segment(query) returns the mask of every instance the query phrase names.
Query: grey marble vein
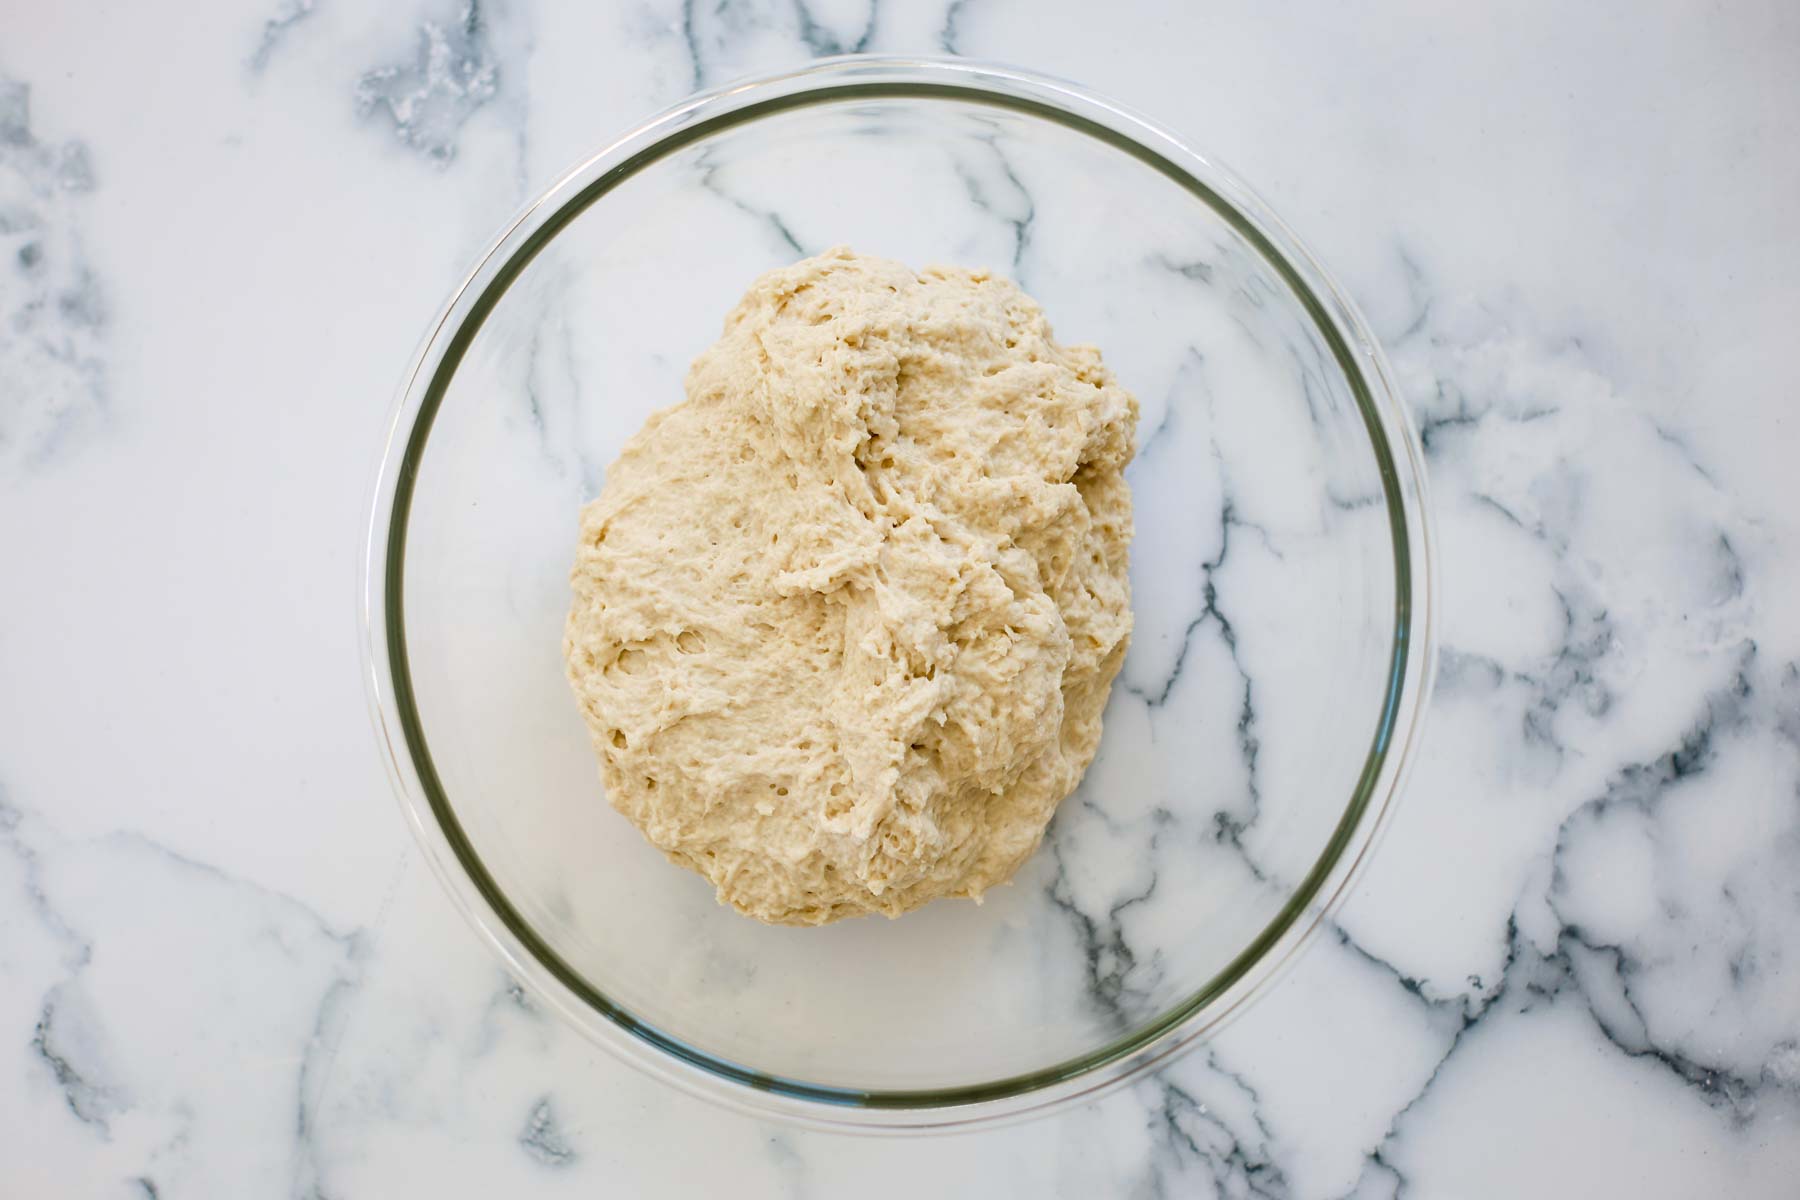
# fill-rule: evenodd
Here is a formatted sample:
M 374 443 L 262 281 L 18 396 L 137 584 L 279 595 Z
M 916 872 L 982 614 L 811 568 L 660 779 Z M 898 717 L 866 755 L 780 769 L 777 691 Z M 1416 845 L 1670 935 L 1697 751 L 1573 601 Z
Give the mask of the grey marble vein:
M 1409 1115 L 1427 1100 L 1451 1061 L 1472 1031 L 1498 1006 L 1510 983 L 1516 979 L 1514 967 L 1521 959 L 1521 941 L 1516 919 L 1509 918 L 1506 931 L 1506 953 L 1499 986 L 1486 996 L 1476 994 L 1465 1007 L 1460 1026 L 1420 1087 L 1396 1114 L 1382 1139 L 1368 1151 L 1361 1176 L 1349 1196 L 1385 1195 L 1397 1199 L 1405 1194 L 1407 1179 L 1391 1160 L 1391 1147 L 1403 1134 L 1403 1127 Z M 1528 979 L 1516 985 L 1528 991 L 1537 986 L 1536 981 Z M 1385 1188 L 1380 1191 L 1370 1191 L 1371 1183 Z
M 1037 210 L 1029 189 L 1022 180 L 1002 146 L 1003 131 L 991 122 L 983 120 L 994 131 L 977 139 L 991 154 L 991 169 L 987 178 L 972 164 L 960 158 L 955 161 L 954 168 L 972 205 L 981 211 L 1003 222 L 1011 232 L 1013 244 L 1010 261 L 1012 278 L 1022 286 L 1027 286 L 1024 258 L 1030 246 Z
M 1359 942 L 1338 920 L 1328 919 L 1324 926 L 1329 936 L 1358 961 L 1390 980 L 1404 992 L 1435 1013 L 1462 1008 L 1466 998 L 1448 999 L 1429 995 L 1425 981 L 1406 973 L 1394 964 L 1374 953 Z
M 1390 344 L 1397 345 L 1413 337 L 1424 329 L 1432 314 L 1432 296 L 1425 284 L 1424 273 L 1419 262 L 1404 244 L 1395 250 L 1408 298 L 1408 315 L 1397 333 L 1385 340 Z
M 1523 729 L 1526 741 L 1547 746 L 1560 756 L 1568 750 L 1556 731 L 1558 717 L 1567 705 L 1576 704 L 1591 717 L 1604 717 L 1613 703 L 1613 693 L 1598 673 L 1599 664 L 1618 646 L 1618 635 L 1606 609 L 1591 600 L 1583 600 L 1579 606 L 1569 593 L 1557 588 L 1554 592 L 1562 611 L 1563 623 L 1560 642 L 1546 670 L 1540 675 L 1523 676 L 1536 693 L 1523 716 Z
M 1259 1102 L 1255 1090 L 1239 1075 L 1221 1072 L 1248 1097 L 1255 1119 L 1255 1141 L 1234 1129 L 1181 1086 L 1165 1079 L 1157 1081 L 1160 1102 L 1152 1110 L 1153 1131 L 1158 1135 L 1157 1151 L 1151 1161 L 1144 1194 L 1159 1199 L 1190 1194 L 1186 1182 L 1191 1171 L 1204 1171 L 1215 1194 L 1252 1200 L 1285 1200 L 1293 1194 L 1272 1153 L 1270 1131 L 1254 1108 Z M 1209 1059 L 1208 1069 L 1218 1070 Z
M 50 900 L 44 888 L 41 857 L 22 835 L 23 813 L 9 801 L 4 790 L 0 788 L 0 847 L 20 865 L 27 906 L 42 928 L 47 929 L 62 948 L 63 982 L 53 985 L 43 996 L 30 1040 L 31 1051 L 50 1074 L 69 1113 L 105 1135 L 111 1117 L 121 1109 L 120 1099 L 112 1088 L 80 1061 L 78 1049 L 67 1043 L 71 1038 L 85 1049 L 91 1038 L 91 1028 L 78 1019 L 73 1023 L 64 984 L 76 978 L 93 959 L 92 942 L 77 932 Z M 72 1023 L 84 1026 L 81 1030 L 67 1028 Z
M 1689 440 L 1660 422 L 1652 421 L 1652 427 L 1658 439 L 1675 450 L 1689 468 L 1715 487 L 1719 486 L 1719 480 L 1700 460 Z
M 1609 814 L 1623 807 L 1653 820 L 1673 790 L 1718 766 L 1724 737 L 1743 734 L 1759 723 L 1775 724 L 1790 717 L 1783 711 L 1793 700 L 1778 682 L 1773 696 L 1760 698 L 1752 677 L 1757 655 L 1753 644 L 1742 647 L 1737 670 L 1724 685 L 1701 698 L 1697 714 L 1680 739 L 1657 757 L 1619 767 L 1599 793 L 1563 821 L 1551 857 L 1548 910 L 1556 924 L 1547 937 L 1525 933 L 1518 910 L 1507 919 L 1504 952 L 1498 984 L 1486 993 L 1474 979 L 1475 990 L 1454 1003 L 1462 1017 L 1442 1057 L 1417 1093 L 1396 1115 L 1384 1140 L 1370 1151 L 1362 1180 L 1386 1179 L 1392 1196 L 1405 1195 L 1407 1177 L 1394 1161 L 1393 1146 L 1404 1138 L 1409 1115 L 1429 1101 L 1437 1080 L 1453 1067 L 1464 1047 L 1494 1020 L 1519 1018 L 1542 1006 L 1578 1003 L 1605 1042 L 1624 1056 L 1656 1065 L 1667 1079 L 1742 1126 L 1756 1115 L 1758 1098 L 1771 1087 L 1799 1095 L 1800 1081 L 1779 1068 L 1788 1039 L 1776 1042 L 1767 1061 L 1752 1070 L 1659 1035 L 1636 990 L 1647 967 L 1628 947 L 1595 936 L 1570 910 L 1568 863 L 1572 845 L 1604 834 Z M 1395 973 L 1402 987 L 1426 1000 L 1420 981 Z M 1777 680 L 1796 677 L 1796 663 L 1778 669 Z M 1800 845 L 1789 851 L 1800 868 Z
M 1420 442 L 1428 458 L 1434 457 L 1441 451 L 1444 440 L 1453 435 L 1470 433 L 1492 415 L 1518 423 L 1527 423 L 1554 415 L 1557 410 L 1554 406 L 1528 406 L 1510 411 L 1499 411 L 1492 405 L 1475 402 L 1452 380 L 1440 379 L 1432 403 L 1414 405 Z
M 1217 269 L 1215 265 L 1205 259 L 1178 259 L 1160 252 L 1151 257 L 1151 261 L 1163 269 L 1171 272 L 1189 281 L 1207 285 L 1212 283 Z
M 874 37 L 880 10 L 880 0 L 869 0 L 867 18 L 853 39 L 823 26 L 804 0 L 793 0 L 799 35 L 811 54 L 821 57 L 848 54 L 859 54 L 867 51 Z
M 1794 749 L 1800 750 L 1800 662 L 1790 662 L 1780 670 L 1776 687 L 1776 718 L 1774 722 L 1774 730 L 1778 737 Z
M 27 902 L 34 916 L 63 945 L 65 966 L 77 970 L 91 959 L 91 947 L 52 904 L 44 889 L 41 856 L 23 837 L 24 813 L 11 802 L 7 789 L 0 784 L 0 847 L 17 860 L 23 869 Z
M 1162 456 L 1162 442 L 1180 425 L 1180 414 L 1186 392 L 1191 388 L 1204 392 L 1205 384 L 1204 376 L 1205 356 L 1198 348 L 1190 345 L 1185 350 L 1176 371 L 1175 377 L 1164 398 L 1162 415 L 1154 426 L 1146 431 L 1140 423 L 1137 433 L 1137 445 L 1134 460 L 1140 471 L 1144 462 Z
M 545 311 L 526 348 L 522 396 L 525 420 L 530 427 L 543 460 L 557 476 L 573 481 L 584 501 L 598 494 L 606 469 L 582 449 L 587 443 L 583 433 L 589 410 L 583 403 L 573 335 L 566 317 L 559 311 L 564 292 L 557 283 L 549 283 L 541 297 Z
M 1370 953 L 1339 924 L 1329 926 L 1338 944 L 1414 998 L 1445 1040 L 1445 1054 L 1409 1103 L 1396 1116 L 1387 1138 L 1370 1150 L 1353 1196 L 1401 1195 L 1410 1189 L 1401 1152 L 1412 1111 L 1431 1102 L 1439 1077 L 1459 1063 L 1462 1048 L 1493 1019 L 1515 1019 L 1539 1005 L 1578 1002 L 1604 1040 L 1623 1056 L 1656 1065 L 1667 1077 L 1740 1124 L 1754 1119 L 1759 1088 L 1793 1088 L 1792 1034 L 1776 1039 L 1760 1066 L 1671 1043 L 1656 1033 L 1655 1008 L 1642 998 L 1639 980 L 1649 971 L 1639 951 L 1593 934 L 1556 897 L 1563 880 L 1564 841 L 1593 837 L 1586 829 L 1619 804 L 1640 812 L 1655 808 L 1664 793 L 1703 774 L 1714 760 L 1721 735 L 1754 745 L 1745 715 L 1754 643 L 1746 641 L 1734 680 L 1705 698 L 1700 717 L 1662 757 L 1620 767 L 1603 793 L 1568 818 L 1551 859 L 1556 865 L 1550 900 L 1560 925 L 1548 946 L 1523 934 L 1517 914 L 1508 919 L 1500 978 L 1469 977 L 1469 991 L 1437 991 L 1427 980 Z M 1536 494 L 1531 518 L 1476 487 L 1468 489 L 1471 500 L 1544 547 L 1560 568 L 1552 591 L 1563 620 L 1556 647 L 1541 666 L 1518 668 L 1486 655 L 1445 647 L 1440 694 L 1450 697 L 1524 688 L 1519 739 L 1568 751 L 1557 725 L 1564 710 L 1575 707 L 1592 723 L 1609 719 L 1615 700 L 1608 663 L 1622 641 L 1619 623 L 1581 573 L 1564 567 L 1583 545 L 1576 531 L 1583 507 L 1560 498 L 1555 474 Z M 1490 415 L 1526 425 L 1558 414 L 1556 402 L 1476 399 L 1446 380 L 1429 406 L 1435 449 L 1449 430 L 1474 432 Z M 1722 527 L 1697 548 L 1696 563 L 1708 558 L 1706 604 L 1736 606 L 1753 588 L 1733 533 Z M 1733 948 L 1726 968 L 1733 980 L 1753 980 L 1761 954 L 1748 945 Z M 1779 730 L 1787 717 L 1780 702 L 1763 719 Z M 1779 679 L 1800 678 L 1792 663 L 1777 669 Z M 1426 299 L 1414 324 L 1428 324 L 1430 305 Z M 1739 903 L 1728 886 L 1720 895 L 1727 907 Z M 1696 463 L 1695 476 L 1712 482 Z
M 320 998 L 310 1032 L 296 1057 L 292 1193 L 305 1196 L 322 1195 L 313 1113 L 317 1095 L 328 1083 L 363 943 L 360 932 L 337 933 L 311 908 L 134 833 L 113 834 L 71 845 L 6 799 L 0 797 L 0 849 L 19 866 L 28 909 L 37 925 L 62 947 L 60 976 L 46 987 L 30 1037 L 30 1051 L 58 1091 L 64 1108 L 103 1141 L 119 1141 L 121 1128 L 172 1127 L 173 1133 L 154 1153 L 177 1153 L 185 1146 L 194 1117 L 186 1100 L 147 1095 L 128 1061 L 153 1048 L 124 1046 L 116 1029 L 118 996 L 109 991 L 111 976 L 95 967 L 103 950 L 117 960 L 115 941 L 123 931 L 87 914 L 85 892 L 73 893 L 83 904 L 52 901 L 45 864 L 76 854 L 97 854 L 180 887 L 222 888 L 235 902 L 266 914 L 256 936 L 267 941 L 278 959 L 292 962 L 300 952 L 288 939 L 296 921 L 342 958 Z M 133 1180 L 144 1195 L 160 1194 L 167 1186 L 160 1169 L 140 1171 Z
M 809 9 L 793 0 L 682 0 L 679 26 L 689 69 L 689 85 L 694 91 L 746 73 L 748 66 L 735 56 L 741 46 L 769 34 L 790 40 L 797 50 L 807 50 L 805 29 L 812 20 Z M 816 24 L 812 25 L 814 36 L 828 36 Z
M 506 1002 L 521 1012 L 535 1016 L 540 1011 L 517 980 L 508 975 L 505 979 L 502 995 Z
M 322 1183 L 327 1167 L 319 1145 L 316 1111 L 319 1100 L 328 1087 L 341 1048 L 345 1022 L 360 979 L 358 969 L 366 947 L 360 932 L 346 935 L 329 934 L 328 927 L 321 925 L 333 939 L 341 942 L 349 968 L 331 981 L 321 996 L 295 1084 L 294 1133 L 296 1142 L 295 1191 L 324 1197 Z
M 1439 652 L 1435 694 L 1443 697 L 1458 696 L 1471 692 L 1491 692 L 1502 686 L 1511 676 L 1506 667 L 1493 657 L 1445 646 Z
M 699 90 L 705 85 L 706 79 L 704 60 L 700 44 L 696 19 L 696 9 L 701 0 L 682 0 L 679 26 L 690 68 L 689 84 L 692 90 Z
M 885 0 L 863 0 L 859 3 L 823 3 L 819 0 L 681 0 L 671 30 L 679 40 L 688 89 L 696 91 L 775 66 L 766 55 L 752 55 L 751 48 L 781 47 L 779 63 L 789 66 L 796 55 L 812 58 L 866 53 L 875 49 L 877 40 L 886 36 L 883 19 Z
M 99 1130 L 103 1135 L 109 1132 L 109 1120 L 123 1108 L 123 1103 L 112 1088 L 92 1075 L 91 1071 L 77 1064 L 75 1050 L 65 1048 L 65 1040 L 71 1035 L 62 1026 L 66 1020 L 66 998 L 59 986 L 46 995 L 30 1044 L 34 1053 L 50 1071 L 68 1109 L 78 1120 Z
M 483 1057 L 499 1047 L 510 1029 L 521 1019 L 531 1026 L 542 1028 L 546 1015 L 535 1004 L 519 982 L 502 971 L 500 987 L 487 1001 L 470 1042 L 471 1057 Z
M 580 1157 L 562 1130 L 554 1102 L 548 1094 L 534 1102 L 517 1139 L 522 1150 L 535 1161 L 551 1168 L 565 1168 L 574 1165 Z
M 761 207 L 734 192 L 721 177 L 726 170 L 717 162 L 710 148 L 701 152 L 695 160 L 699 186 L 761 224 L 780 244 L 797 257 L 806 257 L 811 253 L 781 215 L 772 209 Z
M 336 1061 L 349 1006 L 360 980 L 360 964 L 367 951 L 363 931 L 338 932 L 315 910 L 290 896 L 270 892 L 215 865 L 189 857 L 138 833 L 114 834 L 105 841 L 148 855 L 182 872 L 298 911 L 325 940 L 335 945 L 342 952 L 343 965 L 326 986 L 318 1002 L 296 1075 L 293 1107 L 295 1148 L 293 1186 L 296 1195 L 325 1198 L 321 1182 L 324 1166 L 320 1156 L 314 1112 L 319 1095 L 327 1088 Z
M 412 61 L 368 69 L 357 82 L 354 99 L 357 112 L 366 118 L 378 114 L 390 123 L 399 142 L 442 165 L 454 160 L 461 129 L 473 114 L 494 99 L 501 87 L 500 69 L 480 0 L 467 0 L 453 22 L 426 21 L 420 28 L 418 49 Z
M 1710 559 L 1715 583 L 1713 590 L 1714 603 L 1718 605 L 1728 604 L 1744 597 L 1747 591 L 1746 565 L 1726 531 L 1720 530 L 1711 547 Z
M 1083 963 L 1085 993 L 1091 1006 L 1117 1031 L 1122 1032 L 1143 1019 L 1158 980 L 1160 964 L 1154 956 L 1142 959 L 1124 930 L 1122 917 L 1129 908 L 1148 902 L 1157 892 L 1157 872 L 1150 868 L 1142 885 L 1113 901 L 1098 915 L 1089 912 L 1079 901 L 1069 884 L 1068 850 L 1062 837 L 1052 836 L 1046 840 L 1057 871 L 1045 890 L 1050 901 L 1066 918 L 1077 939 Z M 1146 849 L 1146 860 L 1154 856 L 1161 830 L 1153 833 Z
M 1652 1061 L 1699 1094 L 1708 1104 L 1725 1109 L 1735 1124 L 1742 1128 L 1754 1114 L 1760 1081 L 1739 1076 L 1723 1066 L 1703 1064 L 1679 1050 L 1653 1041 L 1644 1013 L 1631 994 L 1631 976 L 1642 967 L 1618 945 L 1589 942 L 1579 926 L 1566 926 L 1558 942 L 1571 983 L 1585 999 L 1596 1026 L 1609 1044 L 1628 1057 Z
M 944 18 L 937 37 L 938 49 L 945 54 L 958 55 L 963 53 L 960 45 L 962 17 L 971 0 L 952 0 L 946 7 Z
M 293 26 L 309 17 L 316 9 L 316 0 L 282 0 L 269 17 L 265 19 L 256 48 L 250 56 L 249 65 L 252 72 L 260 72 L 266 69 L 276 51 L 287 38 Z
M 1126 693 L 1137 696 L 1151 711 L 1165 706 L 1185 673 L 1194 638 L 1204 629 L 1212 627 L 1234 666 L 1240 696 L 1235 733 L 1240 760 L 1245 772 L 1245 807 L 1242 815 L 1221 810 L 1215 814 L 1214 838 L 1242 849 L 1242 838 L 1257 819 L 1262 802 L 1257 766 L 1261 745 L 1258 734 L 1254 682 L 1240 652 L 1236 630 L 1221 605 L 1219 575 L 1226 567 L 1235 533 L 1253 532 L 1268 543 L 1267 531 L 1239 516 L 1228 492 L 1223 497 L 1218 520 L 1220 530 L 1217 554 L 1199 563 L 1201 606 L 1183 629 L 1176 655 L 1167 673 L 1151 688 L 1125 680 L 1120 686 Z M 1246 862 L 1259 880 L 1267 878 L 1260 867 L 1246 857 Z
M 109 305 L 81 237 L 82 194 L 94 190 L 95 177 L 88 151 L 80 140 L 46 141 L 34 133 L 28 84 L 0 77 L 0 271 L 10 278 L 0 289 L 0 377 L 9 385 L 0 391 L 0 473 L 10 474 L 49 461 L 63 446 L 104 419 L 109 387 L 105 344 Z

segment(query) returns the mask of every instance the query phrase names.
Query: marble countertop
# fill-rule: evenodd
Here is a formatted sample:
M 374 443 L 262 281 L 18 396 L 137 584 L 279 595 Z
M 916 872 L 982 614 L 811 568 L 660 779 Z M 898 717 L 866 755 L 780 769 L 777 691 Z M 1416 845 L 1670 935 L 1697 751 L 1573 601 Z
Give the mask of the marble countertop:
M 584 5 L 481 0 L 204 0 L 183 10 L 74 1 L 13 14 L 0 61 L 0 1051 L 0 1194 L 23 1197 L 523 1195 L 1376 1197 L 1794 1195 L 1800 1171 L 1800 436 L 1791 341 L 1800 312 L 1800 22 L 1788 5 L 1385 6 L 1289 13 L 1149 3 L 1027 5 L 1021 0 L 636 0 Z M 1405 805 L 1337 926 L 1221 1037 L 1148 1081 L 1050 1119 L 966 1136 L 893 1142 L 800 1132 L 721 1111 L 641 1077 L 556 1024 L 501 972 L 417 856 L 378 760 L 359 679 L 354 594 L 362 510 L 393 384 L 433 310 L 498 224 L 564 167 L 693 88 L 835 52 L 966 53 L 1071 77 L 1157 117 L 1246 176 L 1335 270 L 1384 337 L 1424 436 L 1440 543 L 1443 616 L 1439 686 Z

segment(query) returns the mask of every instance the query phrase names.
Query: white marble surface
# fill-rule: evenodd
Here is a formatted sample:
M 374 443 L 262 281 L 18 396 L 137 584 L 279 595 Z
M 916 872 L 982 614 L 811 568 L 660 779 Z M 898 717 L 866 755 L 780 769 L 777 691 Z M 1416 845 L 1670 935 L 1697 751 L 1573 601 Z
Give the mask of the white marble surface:
M 1794 1195 L 1800 1188 L 1800 451 L 1791 332 L 1800 315 L 1800 22 L 1785 5 L 1526 6 L 1480 15 L 1420 4 L 1301 13 L 997 0 L 556 4 L 278 0 L 183 7 L 12 2 L 0 51 L 0 1009 L 0 1193 L 8 1196 L 795 1195 L 1269 1196 Z M 362 504 L 393 382 L 433 309 L 495 226 L 566 164 L 693 87 L 831 52 L 951 50 L 1071 76 L 1160 118 L 1246 175 L 1338 272 L 1385 337 L 1425 435 L 1436 494 L 1444 612 L 1441 684 L 1406 805 L 1335 931 L 1225 1035 L 1152 1081 L 1049 1120 L 959 1138 L 889 1142 L 792 1132 L 717 1110 L 651 1083 L 549 1021 L 500 972 L 419 861 L 379 766 L 358 678 L 353 595 Z

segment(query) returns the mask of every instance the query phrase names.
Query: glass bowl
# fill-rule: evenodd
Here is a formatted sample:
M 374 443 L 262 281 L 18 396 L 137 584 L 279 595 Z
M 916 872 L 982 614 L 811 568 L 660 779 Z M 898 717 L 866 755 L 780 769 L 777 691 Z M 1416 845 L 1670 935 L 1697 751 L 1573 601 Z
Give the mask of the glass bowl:
M 518 977 L 580 1030 L 664 1079 L 739 1107 L 821 1125 L 940 1130 L 1035 1111 L 1134 1077 L 1212 1030 L 1259 988 L 1340 898 L 1382 828 L 1416 737 L 1431 665 L 1429 557 L 1420 453 L 1374 338 L 1322 268 L 1240 183 L 1160 129 L 1068 85 L 1005 67 L 853 57 L 700 95 L 654 119 L 562 178 L 506 228 L 444 308 L 406 378 L 375 489 L 363 600 L 372 706 L 411 825 L 450 891 Z M 860 919 L 820 928 L 766 928 L 717 904 L 707 881 L 671 865 L 608 805 L 560 657 L 579 512 L 623 443 L 653 411 L 683 398 L 683 372 L 757 273 L 839 243 L 908 263 L 982 265 L 1015 279 L 1042 303 L 1062 341 L 1094 343 L 1143 408 L 1135 464 L 1134 641 L 1109 703 L 1100 753 L 1028 865 L 981 904 L 943 900 L 898 920 Z

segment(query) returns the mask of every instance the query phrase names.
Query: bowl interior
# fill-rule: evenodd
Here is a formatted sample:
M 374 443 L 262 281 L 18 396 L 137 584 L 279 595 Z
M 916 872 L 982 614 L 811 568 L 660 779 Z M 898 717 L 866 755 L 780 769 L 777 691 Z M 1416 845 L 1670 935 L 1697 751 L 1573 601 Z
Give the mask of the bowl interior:
M 730 122 L 638 168 L 588 204 L 541 247 L 479 325 L 447 384 L 420 453 L 406 527 L 401 616 L 416 723 L 450 814 L 535 944 L 621 1013 L 692 1053 L 798 1085 L 880 1092 L 970 1088 L 1027 1075 L 1060 1073 L 1207 999 L 1273 925 L 1347 820 L 1387 708 L 1396 640 L 1396 548 L 1370 425 L 1320 328 L 1252 238 L 1198 195 L 1108 141 L 1037 115 L 957 97 L 857 95 Z M 1016 279 L 1045 306 L 1063 342 L 1093 342 L 1141 403 L 1132 576 L 1137 632 L 1108 709 L 1101 753 L 1029 865 L 982 904 L 939 902 L 896 922 L 868 918 L 819 929 L 764 928 L 718 905 L 703 879 L 667 864 L 605 800 L 585 731 L 563 677 L 560 647 L 579 506 L 597 492 L 608 463 L 652 411 L 681 400 L 684 371 L 758 272 L 838 243 L 908 262 L 983 265 Z

